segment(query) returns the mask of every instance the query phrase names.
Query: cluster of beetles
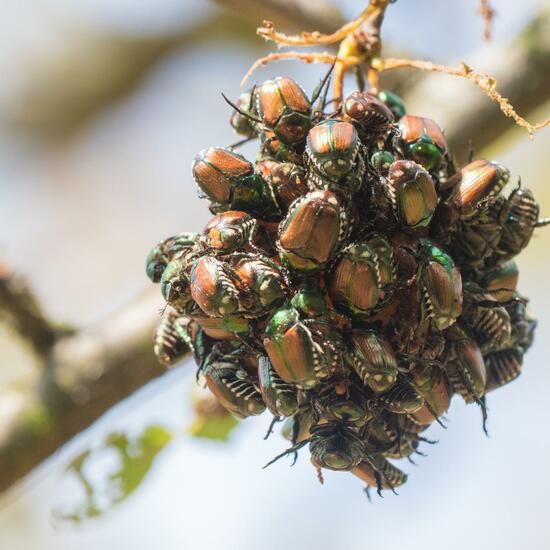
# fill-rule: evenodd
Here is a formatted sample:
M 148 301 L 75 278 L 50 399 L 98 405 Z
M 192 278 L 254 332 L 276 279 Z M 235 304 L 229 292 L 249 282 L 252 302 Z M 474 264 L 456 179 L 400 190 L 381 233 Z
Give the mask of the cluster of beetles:
M 519 376 L 523 359 L 532 342 L 536 323 L 526 313 L 527 300 L 517 292 L 518 270 L 512 259 L 528 244 L 536 227 L 548 222 L 539 218 L 539 207 L 530 189 L 509 182 L 509 170 L 494 162 L 479 159 L 457 169 L 439 124 L 428 118 L 407 114 L 402 99 L 390 92 L 353 91 L 334 112 L 326 113 L 326 79 L 316 88 L 311 99 L 293 79 L 278 76 L 242 94 L 233 106 L 231 125 L 246 140 L 259 139 L 260 151 L 254 164 L 230 147 L 211 147 L 198 153 L 191 169 L 201 196 L 207 199 L 213 216 L 201 233 L 182 233 L 162 241 L 151 250 L 146 263 L 147 275 L 159 285 L 167 306 L 154 335 L 155 352 L 162 363 L 173 366 L 191 349 L 198 366 L 198 375 L 226 409 L 239 418 L 270 411 L 275 422 L 284 420 L 283 433 L 291 444 L 278 458 L 308 445 L 314 467 L 350 471 L 379 492 L 401 486 L 408 477 L 390 460 L 413 457 L 422 443 L 434 443 L 422 434 L 434 422 L 442 423 L 453 394 L 479 405 L 485 427 L 486 394 Z

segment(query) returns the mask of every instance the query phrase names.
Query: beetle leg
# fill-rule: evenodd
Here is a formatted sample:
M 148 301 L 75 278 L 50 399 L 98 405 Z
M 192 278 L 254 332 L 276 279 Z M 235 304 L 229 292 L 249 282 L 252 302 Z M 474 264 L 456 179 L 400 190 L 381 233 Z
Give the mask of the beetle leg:
M 275 457 L 265 465 L 262 469 L 266 468 L 285 456 L 294 453 L 297 457 L 297 451 L 309 443 L 311 438 L 308 438 L 296 444 L 291 447 Z M 296 461 L 296 456 L 293 463 L 293 465 Z
M 274 416 L 270 424 L 267 432 L 265 436 L 264 435 L 264 440 L 267 440 L 272 433 L 273 433 L 273 429 L 276 423 L 277 423 L 282 419 L 278 416 Z

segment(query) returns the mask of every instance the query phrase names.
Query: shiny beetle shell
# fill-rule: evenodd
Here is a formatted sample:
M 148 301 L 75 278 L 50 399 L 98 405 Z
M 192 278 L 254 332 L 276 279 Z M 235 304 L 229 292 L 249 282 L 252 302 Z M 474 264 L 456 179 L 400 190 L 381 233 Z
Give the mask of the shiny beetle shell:
M 207 358 L 205 367 L 203 372 L 208 387 L 226 409 L 234 415 L 240 418 L 244 418 L 248 416 L 261 414 L 266 408 L 260 393 L 250 380 L 247 373 L 240 365 L 220 359 L 214 360 Z
M 484 272 L 480 282 L 485 291 L 489 292 L 499 300 L 504 302 L 512 299 L 516 293 L 519 275 L 519 271 L 516 263 L 511 260 L 506 263 Z
M 282 142 L 290 144 L 297 143 L 304 139 L 311 125 L 310 114 L 311 109 L 309 100 L 302 88 L 292 79 L 284 77 L 279 77 L 264 82 L 256 91 L 258 113 L 264 125 L 273 131 Z
M 192 296 L 190 286 L 190 272 L 191 266 L 188 261 L 185 257 L 177 257 L 170 261 L 164 270 L 160 282 L 160 287 L 162 295 L 168 304 L 181 313 L 187 312 L 190 305 L 192 305 Z
M 358 477 L 368 485 L 366 486 L 375 488 L 379 491 L 383 489 L 394 489 L 406 483 L 408 476 L 382 456 L 370 456 L 368 461 L 364 460 L 351 470 L 353 474 Z
M 386 106 L 384 102 L 375 96 L 367 92 L 354 91 L 343 101 L 343 111 L 346 118 L 352 123 L 356 123 L 359 128 L 370 135 L 368 137 L 376 137 L 376 135 L 388 129 L 394 118 L 392 111 Z
M 447 147 L 445 138 L 441 129 L 436 122 L 428 118 L 409 115 L 405 115 L 399 120 L 398 127 L 401 134 L 401 138 L 407 145 L 407 150 L 412 160 L 422 165 L 426 170 L 431 171 L 439 166 L 442 156 L 446 151 Z
M 154 344 L 154 352 L 159 362 L 166 366 L 173 366 L 186 356 L 189 351 L 189 346 L 185 337 L 183 337 L 181 330 L 178 330 L 178 324 L 188 322 L 172 309 L 168 309 L 165 313 L 163 317 L 159 320 L 155 329 L 153 338 Z
M 262 175 L 270 187 L 277 203 L 282 212 L 287 212 L 290 206 L 294 201 L 308 192 L 305 170 L 301 166 L 288 162 L 282 163 L 278 163 L 274 161 L 263 161 L 261 171 Z
M 324 322 L 310 320 L 307 324 L 301 321 L 297 311 L 293 308 L 282 308 L 276 311 L 266 327 L 264 345 L 272 365 L 279 376 L 287 383 L 293 383 L 307 390 L 317 385 L 321 379 L 326 377 L 339 368 L 341 359 L 338 350 L 331 343 L 331 327 Z
M 310 163 L 321 176 L 334 180 L 342 178 L 353 169 L 360 146 L 360 141 L 356 130 L 351 123 L 333 120 L 327 120 L 313 127 L 308 134 L 306 148 L 306 154 Z
M 231 269 L 227 264 L 213 257 L 203 256 L 193 266 L 191 270 L 191 294 L 194 300 L 197 304 L 207 315 L 215 317 L 221 317 L 228 316 L 237 312 L 240 308 L 239 297 L 239 293 L 235 283 L 235 279 Z
M 386 90 L 381 90 L 377 95 L 380 100 L 391 110 L 393 114 L 395 119 L 399 119 L 406 115 L 406 110 L 405 105 L 401 97 L 394 93 Z
M 279 226 L 279 236 L 278 243 L 281 254 L 286 263 L 294 269 L 306 271 L 319 269 L 330 260 L 344 236 L 346 229 L 346 218 L 345 213 L 335 195 L 329 191 L 313 191 L 294 202 L 286 216 Z
M 431 319 L 436 330 L 443 330 L 453 324 L 462 312 L 462 280 L 460 272 L 449 255 L 425 239 L 421 239 L 422 247 L 427 256 L 420 269 L 420 279 L 422 295 L 422 317 Z
M 487 375 L 484 360 L 479 347 L 474 339 L 465 337 L 453 343 L 450 347 L 444 367 L 450 382 L 455 392 L 462 396 L 467 403 L 478 401 L 483 397 L 485 391 Z
M 459 182 L 456 186 L 454 194 L 454 202 L 459 209 L 468 211 L 477 206 L 479 202 L 486 198 L 498 195 L 509 180 L 510 175 L 508 170 L 496 163 L 481 159 L 472 162 L 461 169 L 459 173 L 455 176 Z
M 226 254 L 234 251 L 250 243 L 256 229 L 256 223 L 255 219 L 245 212 L 237 211 L 227 211 L 216 215 L 208 222 L 203 231 L 202 241 L 207 248 L 213 252 L 217 253 Z
M 385 392 L 381 394 L 379 398 L 384 407 L 390 411 L 397 414 L 410 414 L 419 410 L 425 403 L 421 394 L 415 389 L 413 385 L 399 377 L 396 382 Z
M 165 268 L 174 257 L 182 252 L 187 251 L 191 254 L 198 240 L 198 234 L 185 232 L 174 236 L 164 240 L 155 246 L 149 253 L 146 260 L 146 272 L 151 281 L 155 283 L 159 283 Z
M 229 149 L 221 147 L 211 147 L 200 152 L 196 157 L 193 163 L 192 170 L 194 179 L 201 190 L 210 200 L 220 203 L 229 203 L 231 199 L 231 193 L 235 182 L 244 177 L 253 174 L 254 168 L 252 164 L 241 155 Z
M 427 171 L 418 164 L 412 161 L 398 160 L 391 164 L 387 181 L 387 187 L 395 214 L 400 222 L 414 229 L 427 226 L 430 222 L 434 213 L 438 200 L 433 180 Z
M 359 376 L 363 383 L 377 393 L 384 392 L 394 384 L 398 373 L 396 356 L 391 346 L 387 341 L 371 330 L 362 330 L 356 329 L 351 332 L 349 352 L 349 361 Z
M 234 130 L 239 134 L 250 138 L 255 137 L 258 133 L 256 126 L 250 118 L 241 113 L 236 110 L 234 110 L 231 115 L 230 119 L 230 123 Z M 253 95 L 251 91 L 242 92 L 236 102 L 237 107 L 246 114 L 249 114 L 254 117 L 256 116 L 255 109 L 255 103 Z
M 276 416 L 286 417 L 291 416 L 297 411 L 298 405 L 298 397 L 296 387 L 283 381 L 275 371 L 268 358 L 264 356 L 260 358 L 258 374 L 259 386 L 264 402 L 271 413 Z
M 311 440 L 309 446 L 312 462 L 320 467 L 335 470 L 350 470 L 356 466 L 361 462 L 364 453 L 363 444 L 359 436 L 343 423 L 316 425 L 311 430 Z

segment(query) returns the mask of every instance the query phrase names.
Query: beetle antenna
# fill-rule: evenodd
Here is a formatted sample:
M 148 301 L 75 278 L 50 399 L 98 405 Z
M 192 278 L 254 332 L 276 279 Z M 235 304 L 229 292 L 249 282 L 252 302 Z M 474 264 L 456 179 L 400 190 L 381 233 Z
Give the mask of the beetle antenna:
M 263 124 L 261 120 L 244 111 L 240 108 L 237 105 L 227 98 L 223 92 L 221 94 L 224 100 L 234 109 L 240 114 L 259 124 Z
M 409 456 L 408 455 L 407 459 L 410 464 L 416 467 L 417 466 L 419 465 Z
M 280 421 L 280 417 L 278 416 L 274 416 L 270 424 L 267 432 L 265 436 L 264 435 L 264 440 L 267 440 L 272 433 L 273 433 L 273 429 L 276 423 L 277 423 Z
M 265 469 L 280 459 L 290 454 L 295 453 L 303 447 L 310 442 L 310 437 L 293 446 L 286 450 L 282 453 L 278 455 L 266 464 L 262 469 Z
M 236 149 L 249 142 L 256 139 L 258 137 L 256 136 L 250 136 L 252 137 L 247 137 L 234 143 L 229 145 L 228 148 Z
M 321 103 L 321 111 L 324 111 L 327 96 L 331 78 L 336 62 L 333 62 L 326 74 L 314 90 L 312 95 L 311 102 L 312 106 L 325 90 L 323 96 Z

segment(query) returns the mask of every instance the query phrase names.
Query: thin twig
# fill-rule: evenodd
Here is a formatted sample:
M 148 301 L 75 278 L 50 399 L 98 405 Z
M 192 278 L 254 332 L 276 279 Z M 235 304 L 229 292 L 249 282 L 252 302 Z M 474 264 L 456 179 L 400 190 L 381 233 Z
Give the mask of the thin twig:
M 464 62 L 459 68 L 436 64 L 428 61 L 389 58 L 385 59 L 378 59 L 373 62 L 373 67 L 380 72 L 391 70 L 406 68 L 412 68 L 426 71 L 443 73 L 464 78 L 472 82 L 491 99 L 497 103 L 504 114 L 514 120 L 517 125 L 526 129 L 531 136 L 537 131 L 549 125 L 550 123 L 550 118 L 540 122 L 532 124 L 518 114 L 510 103 L 508 99 L 503 96 L 496 90 L 497 80 L 489 75 L 481 73 L 475 71 Z
M 488 42 L 492 39 L 492 32 L 493 22 L 496 12 L 492 7 L 489 0 L 480 0 L 480 6 L 478 12 L 483 19 L 484 23 L 484 31 L 483 36 L 485 41 Z

